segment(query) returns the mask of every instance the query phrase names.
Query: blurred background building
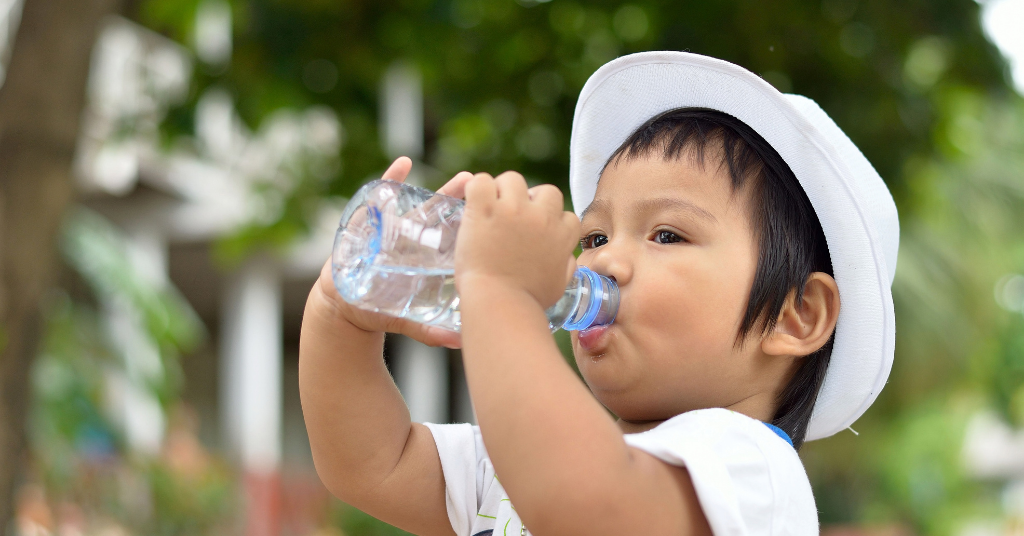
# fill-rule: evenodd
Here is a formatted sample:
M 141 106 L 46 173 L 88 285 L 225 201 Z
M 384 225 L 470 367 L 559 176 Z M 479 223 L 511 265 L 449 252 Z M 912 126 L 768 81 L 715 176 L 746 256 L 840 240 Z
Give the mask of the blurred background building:
M 46 331 L 33 371 L 29 459 L 18 498 L 16 534 L 400 534 L 329 498 L 314 472 L 298 397 L 298 335 L 305 298 L 327 258 L 345 198 L 402 154 L 415 159 L 413 181 L 434 188 L 457 171 L 521 170 L 531 181 L 566 185 L 569 131 L 576 94 L 594 69 L 619 54 L 650 49 L 688 50 L 728 59 L 757 72 L 780 90 L 811 95 L 837 120 L 885 177 L 899 205 L 903 233 L 895 292 L 900 336 L 890 385 L 853 432 L 807 445 L 801 453 L 812 479 L 826 534 L 1024 534 L 1024 275 L 1024 68 L 1024 0 L 887 3 L 858 0 L 704 3 L 442 0 L 381 5 L 362 2 L 242 0 L 131 0 L 104 22 L 92 53 L 87 99 L 74 163 L 77 203 L 63 225 L 61 282 L 45 299 Z M 391 370 L 416 421 L 473 422 L 459 354 L 394 337 L 384 350 Z M 19 24 L 21 0 L 0 0 L 0 60 L 6 66 Z
M 195 135 L 183 146 L 161 147 L 159 128 L 170 106 L 181 103 L 192 82 L 194 60 L 225 69 L 230 63 L 232 39 L 231 11 L 228 3 L 208 2 L 196 11 L 194 52 L 124 17 L 111 18 L 102 29 L 94 55 L 85 123 L 76 163 L 83 217 L 106 221 L 125 255 L 126 269 L 155 290 L 174 289 L 187 313 L 194 316 L 209 343 L 180 357 L 181 402 L 195 414 L 198 438 L 238 465 L 245 490 L 246 534 L 277 534 L 285 506 L 282 470 L 293 486 L 318 487 L 297 391 L 299 329 L 305 299 L 331 249 L 344 200 L 321 203 L 308 216 L 310 232 L 277 251 L 250 251 L 218 264 L 216 244 L 248 224 L 269 222 L 276 204 L 309 173 L 323 180 L 336 172 L 343 131 L 334 111 L 324 106 L 275 112 L 253 133 L 239 120 L 231 97 L 221 86 L 207 89 L 194 107 Z M 169 414 L 152 387 L 167 375 L 157 344 L 137 307 L 117 295 L 101 297 L 102 322 L 124 366 L 103 378 L 108 415 L 122 434 L 128 451 L 147 457 L 159 456 L 167 439 Z M 388 361 L 416 422 L 474 422 L 459 361 L 447 352 L 396 336 L 389 343 Z M 423 183 L 423 99 L 419 71 L 401 60 L 387 69 L 381 81 L 381 143 L 389 157 L 407 155 L 419 161 L 411 181 Z

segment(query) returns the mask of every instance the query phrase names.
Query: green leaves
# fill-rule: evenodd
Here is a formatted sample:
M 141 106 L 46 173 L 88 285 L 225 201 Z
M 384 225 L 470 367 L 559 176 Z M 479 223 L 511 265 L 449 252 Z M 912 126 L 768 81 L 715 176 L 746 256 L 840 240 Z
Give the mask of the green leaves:
M 98 215 L 82 208 L 70 215 L 66 223 L 62 249 L 69 263 L 86 281 L 101 303 L 110 300 L 126 300 L 141 314 L 141 320 L 147 332 L 164 352 L 167 359 L 174 359 L 178 352 L 194 348 L 204 337 L 202 324 L 191 307 L 172 286 L 151 278 L 132 263 L 125 239 L 117 229 Z

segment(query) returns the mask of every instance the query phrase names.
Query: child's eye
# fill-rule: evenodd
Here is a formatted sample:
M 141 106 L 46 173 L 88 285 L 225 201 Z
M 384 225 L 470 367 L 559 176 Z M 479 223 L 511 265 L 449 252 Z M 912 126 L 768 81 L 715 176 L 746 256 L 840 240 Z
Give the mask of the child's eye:
M 580 241 L 580 245 L 582 249 L 587 249 L 599 247 L 607 244 L 608 240 L 606 236 L 598 234 L 593 234 L 583 237 Z
M 678 235 L 670 231 L 664 230 L 660 230 L 662 231 L 657 231 L 654 238 L 655 242 L 664 244 L 675 243 L 684 241 L 684 239 Z

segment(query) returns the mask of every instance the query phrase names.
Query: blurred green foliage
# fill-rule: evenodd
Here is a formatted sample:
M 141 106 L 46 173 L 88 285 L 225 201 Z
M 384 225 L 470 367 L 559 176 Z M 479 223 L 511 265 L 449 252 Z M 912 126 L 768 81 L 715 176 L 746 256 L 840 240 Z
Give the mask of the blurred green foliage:
M 894 291 L 898 318 L 897 356 L 888 388 L 852 432 L 807 445 L 802 453 L 815 486 L 823 523 L 896 523 L 926 534 L 953 534 L 963 520 L 998 515 L 998 484 L 973 481 L 962 469 L 960 449 L 967 420 L 978 408 L 993 407 L 1015 424 L 1024 426 L 1024 317 L 997 307 L 992 288 L 1004 274 L 1024 271 L 1024 160 L 1024 106 L 1007 86 L 1005 66 L 978 26 L 980 5 L 971 0 L 809 0 L 692 2 L 649 1 L 408 0 L 386 3 L 361 0 L 234 0 L 234 50 L 230 66 L 201 68 L 187 102 L 171 113 L 162 128 L 169 140 L 192 133 L 194 105 L 209 87 L 227 88 L 252 129 L 273 111 L 324 103 L 338 114 L 346 133 L 339 171 L 328 181 L 296 189 L 275 222 L 252 227 L 230 244 L 236 252 L 300 235 L 316 199 L 347 195 L 387 165 L 377 130 L 381 74 L 395 61 L 411 62 L 424 73 L 426 140 L 424 162 L 438 171 L 428 177 L 434 186 L 456 171 L 521 171 L 532 180 L 566 187 L 569 138 L 575 98 L 588 76 L 601 64 L 623 53 L 654 49 L 686 50 L 730 60 L 759 74 L 780 89 L 816 99 L 872 161 L 894 193 L 902 220 L 901 252 Z M 192 42 L 196 0 L 142 0 L 133 16 L 144 24 L 183 43 Z M 352 522 L 344 528 L 352 534 L 376 534 L 379 529 Z
M 931 155 L 908 158 L 904 164 L 909 195 L 901 214 L 901 248 L 894 290 L 898 330 L 896 358 L 888 385 L 869 412 L 853 426 L 862 434 L 845 433 L 807 446 L 802 455 L 815 482 L 824 521 L 854 522 L 868 520 L 905 523 L 927 534 L 952 534 L 965 519 L 997 517 L 1001 501 L 998 483 L 977 481 L 965 474 L 962 451 L 966 422 L 982 408 L 998 410 L 1012 424 L 1022 427 L 1021 388 L 1024 377 L 1024 319 L 1019 312 L 1001 309 L 994 298 L 996 282 L 1006 274 L 1024 270 L 1024 168 L 1021 156 L 1024 145 L 1024 105 L 1018 97 L 994 98 L 975 88 L 952 86 L 933 95 L 938 120 L 932 135 L 935 149 Z
M 180 386 L 181 376 L 178 360 L 180 353 L 195 348 L 205 335 L 201 321 L 186 300 L 171 286 L 148 278 L 131 262 L 124 237 L 117 228 L 97 214 L 81 208 L 67 217 L 61 250 L 69 265 L 85 280 L 100 307 L 118 306 L 113 302 L 123 303 L 138 314 L 142 329 L 158 350 L 163 371 L 160 380 L 150 385 L 168 407 L 175 399 L 175 394 Z M 92 321 L 78 326 L 96 327 Z
M 222 249 L 236 256 L 259 244 L 281 245 L 306 231 L 311 197 L 348 195 L 387 164 L 378 138 L 378 95 L 382 72 L 396 60 L 411 62 L 423 72 L 426 97 L 426 162 L 440 171 L 427 176 L 435 186 L 458 170 L 488 171 L 519 170 L 533 180 L 567 187 L 568 145 L 575 98 L 588 76 L 600 65 L 620 54 L 653 49 L 685 50 L 726 59 L 755 71 L 784 91 L 794 91 L 814 98 L 831 114 L 886 178 L 902 209 L 907 200 L 903 161 L 915 155 L 932 153 L 937 114 L 931 96 L 938 88 L 959 84 L 1005 94 L 1003 65 L 977 25 L 979 5 L 966 0 L 892 2 L 847 0 L 760 2 L 752 0 L 690 4 L 662 1 L 628 3 L 604 1 L 410 0 L 394 3 L 309 0 L 231 0 L 235 17 L 234 52 L 230 66 L 200 69 L 189 100 L 171 112 L 164 126 L 168 136 L 191 133 L 194 107 L 206 88 L 224 87 L 235 97 L 241 117 L 254 129 L 273 111 L 325 103 L 336 111 L 346 131 L 341 168 L 334 180 L 296 188 L 273 223 L 256 225 L 235 237 Z M 143 23 L 184 43 L 192 42 L 196 0 L 144 0 L 135 15 Z
M 193 349 L 203 338 L 203 329 L 191 307 L 170 287 L 147 279 L 130 260 L 125 239 L 114 226 L 94 213 L 80 209 L 68 217 L 63 229 L 62 252 L 73 277 L 84 283 L 84 297 L 54 290 L 44 306 L 47 321 L 43 343 L 32 374 L 34 396 L 30 439 L 33 457 L 28 479 L 45 492 L 37 508 L 56 508 L 62 521 L 72 523 L 75 529 L 91 534 L 101 527 L 120 527 L 130 533 L 172 536 L 219 533 L 231 519 L 236 495 L 236 476 L 225 466 L 195 448 L 178 404 L 181 376 L 178 366 L 179 353 Z M 125 307 L 137 314 L 142 336 L 157 348 L 164 373 L 145 382 L 144 389 L 155 396 L 171 419 L 165 452 L 143 457 L 129 449 L 119 417 L 123 402 L 116 400 L 118 382 L 130 379 L 127 357 L 113 340 L 113 328 L 106 313 L 113 306 Z
M 377 131 L 378 90 L 383 71 L 395 60 L 411 61 L 423 71 L 427 105 L 427 161 L 447 175 L 464 168 L 495 172 L 514 168 L 540 180 L 566 185 L 568 141 L 575 98 L 588 76 L 603 63 L 623 53 L 654 49 L 685 50 L 729 60 L 757 72 L 784 91 L 795 91 L 816 99 L 867 154 L 903 200 L 903 160 L 915 153 L 932 151 L 931 130 L 938 118 L 928 97 L 937 85 L 960 84 L 1005 93 L 1003 66 L 979 29 L 977 3 L 961 0 L 892 2 L 847 0 L 760 2 L 749 0 L 691 4 L 662 1 L 629 3 L 602 1 L 581 3 L 559 0 L 547 2 L 492 0 L 408 0 L 400 2 L 297 0 L 235 0 L 235 50 L 228 70 L 209 69 L 198 78 L 191 103 L 210 85 L 224 86 L 236 97 L 241 116 L 254 127 L 274 109 L 324 103 L 337 110 L 347 133 L 343 171 L 326 193 L 346 195 L 385 164 Z M 146 0 L 137 14 L 140 21 L 185 43 L 191 42 L 195 0 Z M 191 114 L 187 103 L 167 125 L 188 132 Z
M 353 536 L 405 536 L 411 534 L 407 532 L 382 522 L 357 509 L 339 502 L 335 502 L 331 515 L 333 524 L 342 530 L 344 535 Z

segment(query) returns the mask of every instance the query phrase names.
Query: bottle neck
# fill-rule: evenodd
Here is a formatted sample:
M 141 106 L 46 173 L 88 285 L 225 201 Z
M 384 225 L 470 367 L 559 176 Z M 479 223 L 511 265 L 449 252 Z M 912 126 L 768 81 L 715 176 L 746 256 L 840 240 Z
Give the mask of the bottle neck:
M 600 275 L 586 267 L 578 267 L 562 298 L 546 312 L 553 331 L 559 328 L 576 331 L 599 325 L 606 325 L 612 323 L 616 315 L 619 303 L 618 287 L 612 279 Z

